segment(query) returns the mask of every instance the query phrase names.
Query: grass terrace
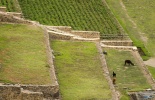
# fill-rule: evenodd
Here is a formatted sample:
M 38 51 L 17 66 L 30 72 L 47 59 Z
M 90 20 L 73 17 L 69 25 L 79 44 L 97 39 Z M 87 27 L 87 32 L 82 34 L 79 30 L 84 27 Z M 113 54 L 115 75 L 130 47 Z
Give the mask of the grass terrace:
M 12 83 L 31 84 L 51 84 L 52 82 L 50 77 L 49 68 L 46 67 L 47 65 L 46 49 L 45 47 L 44 40 L 45 42 L 44 37 L 43 31 L 41 28 L 34 26 L 29 25 L 9 24 L 0 24 L 0 82 L 5 83 Z
M 106 59 L 109 71 L 111 73 L 111 77 L 112 77 L 112 73 L 113 71 L 117 74 L 116 81 L 116 86 L 117 86 L 116 88 L 119 92 L 120 90 L 121 95 L 121 99 L 119 100 L 130 100 L 127 94 L 127 91 L 139 91 L 144 89 L 151 88 L 151 87 L 142 73 L 139 67 L 141 66 L 136 66 L 139 65 L 135 63 L 136 61 L 135 57 L 134 59 L 130 51 L 124 51 L 113 49 L 103 49 L 106 50 L 108 53 L 108 55 L 106 55 Z M 124 61 L 125 59 L 129 59 L 136 64 L 135 66 L 124 66 Z
M 74 97 L 74 100 L 86 100 L 90 99 L 100 100 L 104 99 L 105 100 L 110 100 L 111 98 L 111 91 L 107 82 L 105 78 L 104 79 L 103 70 L 101 64 L 100 58 L 99 57 L 99 53 L 96 47 L 96 44 L 91 42 L 82 42 L 64 41 L 51 41 L 51 46 L 54 51 L 55 59 L 55 63 L 57 74 L 58 80 L 59 82 L 61 95 L 63 100 L 73 100 Z

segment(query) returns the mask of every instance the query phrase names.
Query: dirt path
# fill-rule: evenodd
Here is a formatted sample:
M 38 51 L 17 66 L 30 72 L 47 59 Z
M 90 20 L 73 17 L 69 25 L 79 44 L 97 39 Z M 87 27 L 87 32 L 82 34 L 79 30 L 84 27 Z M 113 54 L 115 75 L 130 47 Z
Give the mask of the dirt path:
M 152 58 L 146 61 L 144 61 L 144 64 L 152 67 L 155 67 L 155 58 Z

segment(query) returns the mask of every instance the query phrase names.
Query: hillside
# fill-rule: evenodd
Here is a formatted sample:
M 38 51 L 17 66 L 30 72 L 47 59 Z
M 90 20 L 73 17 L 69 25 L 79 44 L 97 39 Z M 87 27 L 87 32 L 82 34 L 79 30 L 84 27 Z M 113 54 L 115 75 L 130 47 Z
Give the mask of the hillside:
M 128 0 L 107 0 L 108 6 L 106 4 L 105 0 L 101 1 L 97 0 L 27 0 L 18 0 L 25 19 L 17 17 L 15 17 L 7 12 L 1 12 L 2 22 L 14 22 L 11 24 L 0 23 L 0 76 L 0 84 L 5 87 L 3 83 L 15 83 L 26 84 L 33 84 L 34 88 L 33 92 L 41 92 L 40 97 L 49 98 L 44 94 L 46 94 L 53 99 L 61 97 L 61 99 L 67 100 L 78 99 L 76 100 L 95 99 L 99 99 L 130 100 L 129 93 L 151 89 L 155 90 L 154 78 L 154 68 L 146 66 L 143 61 L 155 56 L 153 50 L 155 49 L 154 44 L 154 21 L 153 16 L 154 16 L 152 3 L 145 0 L 141 2 Z M 19 6 L 14 0 L 10 1 L 0 0 L 0 5 L 7 6 L 7 11 L 16 11 L 15 7 Z M 112 37 L 116 36 L 117 40 L 112 39 L 110 40 L 104 39 L 99 36 L 104 34 L 108 34 Z M 126 59 L 130 59 L 135 65 L 133 66 L 123 64 Z M 117 74 L 117 78 L 111 75 L 114 70 Z M 31 85 L 28 85 L 27 89 L 31 91 Z M 152 4 L 148 7 L 144 7 L 140 5 L 147 5 Z M 23 86 L 21 84 L 20 90 L 22 95 L 22 90 Z M 29 20 L 35 20 L 41 23 L 35 22 Z M 127 35 L 123 35 L 121 34 L 129 34 L 130 38 Z M 125 36 L 128 38 L 128 40 L 123 38 Z M 56 83 L 53 86 L 52 81 Z M 139 10 L 139 12 L 135 12 L 135 10 Z M 142 14 L 150 14 L 145 16 Z M 149 68 L 151 75 L 149 72 L 147 68 Z M 28 25 L 18 24 L 23 23 Z M 90 30 L 88 31 L 84 31 L 82 30 Z M 117 36 L 123 36 L 120 38 Z M 143 59 L 140 59 L 142 55 Z M 37 87 L 38 91 L 35 91 Z M 131 38 L 133 42 L 130 39 Z
M 154 47 L 155 41 L 154 36 L 155 38 L 155 32 L 154 28 L 155 22 L 154 15 L 155 17 L 155 7 L 152 5 L 155 5 L 155 1 L 153 0 L 141 0 L 141 2 L 140 2 L 136 0 L 106 0 L 111 9 L 121 24 L 125 30 L 129 35 L 132 40 L 133 40 L 135 45 L 142 48 L 148 57 L 149 56 L 155 57 L 155 51 L 154 53 L 155 45 Z M 148 60 L 146 59 L 144 58 L 144 60 Z M 147 49 L 148 51 L 148 52 L 146 51 Z

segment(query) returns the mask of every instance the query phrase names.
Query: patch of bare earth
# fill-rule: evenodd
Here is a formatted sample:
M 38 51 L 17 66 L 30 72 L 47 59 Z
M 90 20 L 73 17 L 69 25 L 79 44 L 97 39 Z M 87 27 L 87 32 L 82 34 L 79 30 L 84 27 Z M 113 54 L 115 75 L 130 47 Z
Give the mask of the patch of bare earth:
M 150 66 L 155 67 L 155 58 L 150 58 L 149 60 L 145 61 L 144 60 L 144 64 Z

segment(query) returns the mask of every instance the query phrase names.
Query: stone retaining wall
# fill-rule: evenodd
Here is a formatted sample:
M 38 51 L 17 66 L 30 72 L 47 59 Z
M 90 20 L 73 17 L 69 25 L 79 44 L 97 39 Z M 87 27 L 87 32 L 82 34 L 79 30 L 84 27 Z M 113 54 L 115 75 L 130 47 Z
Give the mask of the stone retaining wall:
M 57 39 L 68 40 L 73 39 L 73 34 L 76 38 L 77 35 L 77 37 L 86 38 L 100 38 L 100 32 L 94 31 L 82 31 L 72 30 L 72 28 L 68 26 L 47 26 L 50 34 L 50 37 L 53 39 Z M 53 31 L 57 32 L 56 34 L 51 32 Z M 70 34 L 70 37 L 69 35 L 65 35 L 65 31 L 67 34 Z M 57 33 L 61 33 L 62 34 L 59 34 Z M 64 36 L 63 34 L 64 32 Z
M 70 33 L 72 29 L 72 27 L 68 26 L 50 26 L 50 27 L 58 29 L 65 32 L 69 32 Z
M 2 12 L 6 12 L 6 7 L 0 7 L 0 11 Z
M 12 15 L 17 17 L 22 18 L 22 13 L 11 12 L 7 12 L 7 14 Z
M 80 36 L 84 38 L 100 38 L 100 32 L 94 31 L 73 31 L 75 30 L 71 31 L 72 34 Z
M 31 21 L 27 20 L 17 17 L 12 14 L 1 12 L 0 13 L 0 22 L 6 22 L 15 23 L 28 24 L 33 24 Z
M 0 85 L 0 100 L 41 100 L 46 99 L 50 100 L 59 99 L 59 88 L 58 86 L 42 85 Z
M 57 34 L 50 32 L 49 31 L 49 35 L 50 39 L 55 40 L 71 40 L 72 38 L 73 37 L 61 34 Z
M 100 42 L 106 45 L 115 46 L 133 46 L 133 42 L 129 40 L 125 41 L 126 40 L 122 41 L 102 41 Z

